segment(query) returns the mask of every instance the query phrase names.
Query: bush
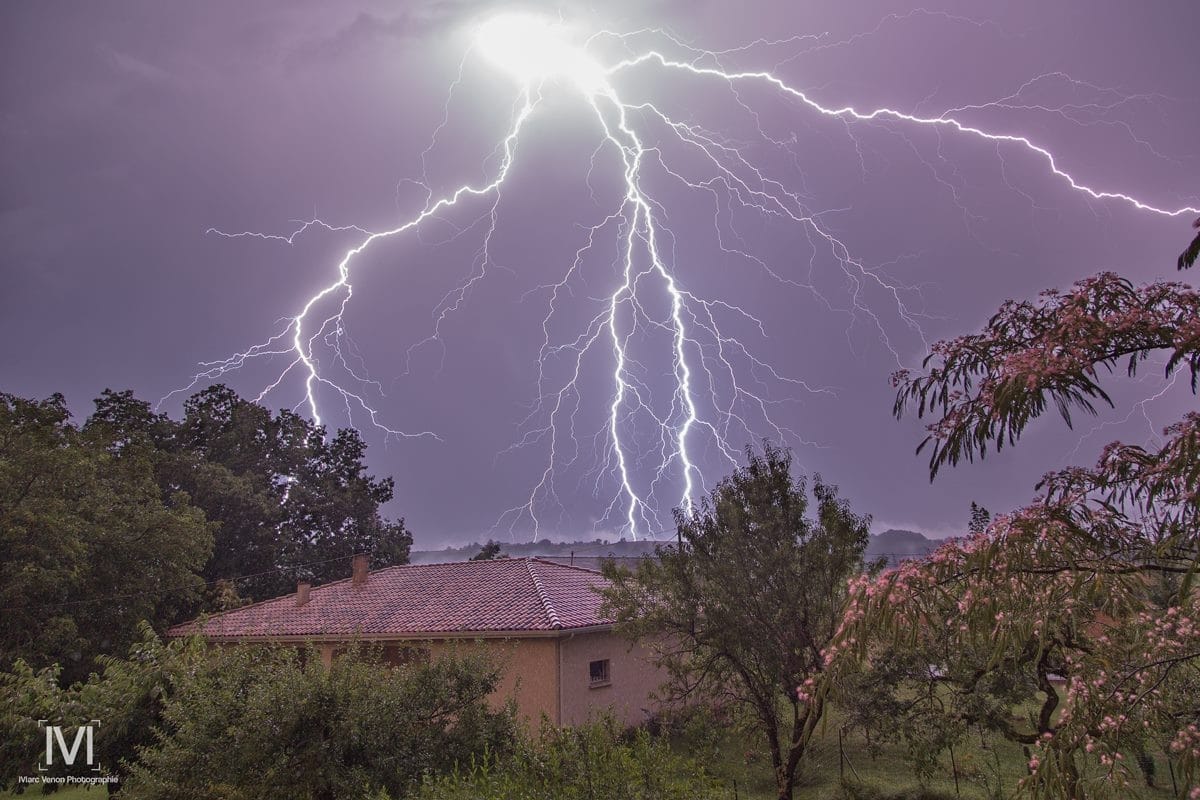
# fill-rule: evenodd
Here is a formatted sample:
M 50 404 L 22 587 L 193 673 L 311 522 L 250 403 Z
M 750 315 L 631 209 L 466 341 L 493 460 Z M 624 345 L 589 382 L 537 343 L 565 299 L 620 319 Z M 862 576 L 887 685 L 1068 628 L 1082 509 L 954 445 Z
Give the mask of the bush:
M 842 788 L 843 795 L 847 800 L 957 800 L 957 795 L 923 788 L 895 790 L 881 790 L 861 784 L 845 783 Z
M 165 704 L 155 744 L 142 749 L 121 794 L 131 800 L 162 798 L 329 800 L 405 794 L 427 776 L 487 752 L 504 752 L 512 746 L 515 729 L 512 710 L 492 711 L 485 701 L 498 679 L 498 670 L 478 656 L 441 658 L 431 663 L 388 668 L 372 653 L 342 655 L 327 670 L 314 652 L 298 653 L 294 648 L 237 647 L 214 653 L 202 668 L 178 678 Z
M 428 777 L 419 795 L 420 800 L 611 800 L 713 800 L 727 796 L 700 766 L 673 753 L 665 740 L 653 738 L 645 729 L 622 734 L 615 721 L 605 717 L 586 726 L 558 729 L 545 724 L 536 739 L 523 741 L 508 758 L 490 754 L 447 776 Z

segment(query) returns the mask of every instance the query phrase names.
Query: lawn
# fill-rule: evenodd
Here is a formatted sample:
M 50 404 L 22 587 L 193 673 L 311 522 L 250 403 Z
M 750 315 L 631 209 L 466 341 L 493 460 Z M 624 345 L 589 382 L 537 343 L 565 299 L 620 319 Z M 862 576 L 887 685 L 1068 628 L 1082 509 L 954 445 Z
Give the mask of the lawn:
M 993 797 L 1008 797 L 1026 772 L 1025 759 L 1019 746 L 998 737 L 975 737 L 954 752 L 958 775 L 957 786 L 949 756 L 942 757 L 940 773 L 922 784 L 908 761 L 904 744 L 889 743 L 873 758 L 861 734 L 845 734 L 842 743 L 843 757 L 839 758 L 838 734 L 839 720 L 836 711 L 830 712 L 805 758 L 795 792 L 796 800 L 884 800 L 890 798 L 910 800 L 989 800 Z M 739 800 L 774 800 L 775 794 L 769 755 L 763 742 L 750 735 L 727 731 L 719 733 L 691 730 L 673 742 L 677 750 L 698 760 L 730 790 L 730 797 Z M 1166 760 L 1160 755 L 1156 761 L 1156 790 L 1134 785 L 1124 796 L 1145 800 L 1167 800 L 1174 797 Z
M 18 795 L 12 791 L 6 792 L 0 792 L 0 798 L 32 798 L 47 797 L 56 800 L 99 800 L 108 796 L 106 788 L 102 786 L 80 786 L 66 787 L 52 794 L 46 795 L 42 794 L 39 786 L 30 786 L 24 794 Z

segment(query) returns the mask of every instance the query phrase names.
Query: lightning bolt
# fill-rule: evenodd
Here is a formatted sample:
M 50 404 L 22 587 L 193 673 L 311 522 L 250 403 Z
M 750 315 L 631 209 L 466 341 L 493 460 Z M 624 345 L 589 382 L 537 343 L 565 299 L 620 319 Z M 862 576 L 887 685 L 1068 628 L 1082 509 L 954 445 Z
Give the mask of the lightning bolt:
M 709 208 L 718 249 L 780 284 L 809 294 L 831 312 L 847 316 L 846 338 L 863 319 L 899 365 L 903 365 L 891 318 L 926 347 L 920 291 L 889 276 L 888 264 L 867 264 L 823 220 L 838 209 L 813 210 L 803 186 L 792 186 L 755 162 L 748 147 L 690 121 L 676 119 L 654 103 L 627 100 L 617 87 L 622 76 L 639 69 L 686 75 L 728 90 L 765 142 L 790 154 L 790 142 L 767 135 L 744 88 L 766 88 L 810 115 L 841 121 L 862 159 L 855 130 L 884 124 L 902 130 L 928 130 L 1027 156 L 1071 190 L 1092 201 L 1123 203 L 1141 212 L 1170 217 L 1200 212 L 1196 207 L 1164 207 L 1125 192 L 1099 187 L 1071 173 L 1051 150 L 1027 136 L 968 123 L 963 114 L 984 109 L 1034 108 L 1078 122 L 1080 114 L 1098 114 L 1132 100 L 1061 74 L 1040 76 L 1006 97 L 936 113 L 822 104 L 772 70 L 737 71 L 723 67 L 722 58 L 745 53 L 753 46 L 720 51 L 701 50 L 654 29 L 628 33 L 599 31 L 577 45 L 558 39 L 520 43 L 502 51 L 522 68 L 508 129 L 493 152 L 491 175 L 435 197 L 428 178 L 427 157 L 449 120 L 449 105 L 422 158 L 423 207 L 391 228 L 377 231 L 310 218 L 285 234 L 208 232 L 227 238 L 259 238 L 291 245 L 313 228 L 358 238 L 337 263 L 333 280 L 316 291 L 264 341 L 219 360 L 200 363 L 201 371 L 169 396 L 221 378 L 255 360 L 283 359 L 285 364 L 255 397 L 261 402 L 297 378 L 302 389 L 298 404 L 320 425 L 324 397 L 339 401 L 350 424 L 372 425 L 387 438 L 438 437 L 434 431 L 393 429 L 378 409 L 384 386 L 371 378 L 346 327 L 356 258 L 380 241 L 419 232 L 431 220 L 488 200 L 482 215 L 454 235 L 461 236 L 483 223 L 486 229 L 470 272 L 435 308 L 432 332 L 407 351 L 441 341 L 442 326 L 495 264 L 491 250 L 504 186 L 517 162 L 520 140 L 550 89 L 568 83 L 594 120 L 597 137 L 587 182 L 596 203 L 591 174 L 610 166 L 623 191 L 590 222 L 561 280 L 531 290 L 545 297 L 535 394 L 520 437 L 506 452 L 533 447 L 545 449 L 545 467 L 525 498 L 499 515 L 494 527 L 540 534 L 554 508 L 564 513 L 557 476 L 578 462 L 590 440 L 592 492 L 606 505 L 596 527 L 613 525 L 634 538 L 664 532 L 663 504 L 689 511 L 707 484 L 699 453 L 736 466 L 739 443 L 766 433 L 778 439 L 820 446 L 776 422 L 774 409 L 801 394 L 833 394 L 835 390 L 785 374 L 754 354 L 753 342 L 727 331 L 739 326 L 768 339 L 766 324 L 749 310 L 719 298 L 706 297 L 690 286 L 670 226 L 669 185 L 696 197 L 698 208 Z M 802 232 L 810 247 L 807 269 L 781 271 L 749 246 L 734 220 L 741 212 L 785 223 Z M 1095 102 L 1051 106 L 1022 100 L 1032 85 L 1045 80 L 1063 80 L 1100 93 Z M 580 432 L 591 363 L 601 363 L 610 380 L 603 424 Z M 555 332 L 561 320 L 579 319 L 563 308 L 581 297 L 594 301 L 594 311 L 565 338 Z M 835 268 L 845 288 L 844 301 L 834 301 L 818 288 L 817 273 Z M 808 44 L 812 50 L 849 44 L 808 35 L 754 45 Z M 628 55 L 602 65 L 592 53 L 597 44 L 612 40 Z M 592 271 L 608 269 L 613 281 L 598 298 L 587 293 Z M 644 36 L 656 37 L 670 47 L 637 48 Z M 539 46 L 565 66 L 537 62 Z M 449 96 L 462 81 L 471 50 L 465 55 Z M 664 397 L 652 389 L 663 381 L 672 388 Z

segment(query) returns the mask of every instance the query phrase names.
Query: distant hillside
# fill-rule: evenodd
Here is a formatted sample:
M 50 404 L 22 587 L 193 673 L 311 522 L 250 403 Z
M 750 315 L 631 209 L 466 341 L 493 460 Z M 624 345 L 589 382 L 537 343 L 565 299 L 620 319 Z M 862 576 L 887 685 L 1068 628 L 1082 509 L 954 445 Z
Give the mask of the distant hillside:
M 898 529 L 890 529 L 879 534 L 873 535 L 866 551 L 866 560 L 873 560 L 884 556 L 891 565 L 903 559 L 926 555 L 932 552 L 941 544 L 941 540 L 931 539 L 918 532 Z
M 524 557 L 535 556 L 561 558 L 570 558 L 573 552 L 576 556 L 593 558 L 606 557 L 633 558 L 651 555 L 660 542 L 623 540 L 616 542 L 607 542 L 600 540 L 573 542 L 552 542 L 548 539 L 537 542 L 515 543 L 501 543 L 501 554 L 513 557 Z M 441 550 L 411 551 L 410 560 L 415 564 L 462 561 L 468 560 L 480 551 L 483 543 L 474 543 L 456 548 L 446 548 Z
M 570 542 L 554 542 L 547 539 L 538 542 L 516 543 L 501 543 L 501 554 L 516 558 L 536 556 L 569 562 L 573 556 L 575 565 L 594 567 L 602 558 L 632 559 L 652 555 L 657 545 L 671 543 L 649 540 L 608 542 L 601 540 Z M 872 536 L 866 552 L 868 561 L 884 556 L 891 562 L 931 553 L 941 542 L 912 531 L 894 529 Z M 477 554 L 483 543 L 474 543 L 457 548 L 451 547 L 440 550 L 414 550 L 410 555 L 411 563 L 418 564 L 465 561 Z

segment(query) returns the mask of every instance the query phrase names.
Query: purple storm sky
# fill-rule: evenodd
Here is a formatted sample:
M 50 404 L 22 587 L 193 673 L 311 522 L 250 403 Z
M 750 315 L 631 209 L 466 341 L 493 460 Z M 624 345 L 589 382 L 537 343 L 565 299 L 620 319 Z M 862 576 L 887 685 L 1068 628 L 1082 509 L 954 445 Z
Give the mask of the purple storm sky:
M 401 225 L 436 198 L 495 178 L 519 85 L 477 53 L 463 60 L 481 20 L 531 5 L 472 2 L 25 2 L 0 9 L 0 389 L 29 397 L 63 392 L 80 419 L 105 386 L 157 400 L 190 383 L 199 363 L 223 359 L 277 335 L 313 295 L 336 278 L 338 262 L 364 235 L 313 228 L 288 241 L 211 232 L 289 235 L 305 219 L 381 232 Z M 1108 440 L 1147 441 L 1196 402 L 1185 386 L 1165 387 L 1159 370 L 1112 380 L 1119 408 L 1066 430 L 1057 418 L 1037 422 L 1017 448 L 928 480 L 924 458 L 913 455 L 923 424 L 891 417 L 891 372 L 919 364 L 928 342 L 976 330 L 1000 303 L 1110 269 L 1140 281 L 1169 278 L 1196 213 L 1169 216 L 1075 191 L 1030 149 L 886 118 L 861 123 L 823 116 L 759 80 L 738 83 L 647 63 L 611 76 L 650 153 L 643 180 L 673 277 L 690 300 L 687 359 L 714 375 L 696 391 L 701 423 L 688 441 L 697 486 L 729 472 L 714 428 L 735 451 L 761 436 L 783 437 L 803 471 L 820 473 L 877 523 L 947 536 L 964 528 L 971 500 L 1001 512 L 1026 502 L 1043 471 L 1092 459 Z M 382 425 L 427 437 L 390 438 L 328 387 L 317 388 L 324 423 L 362 429 L 372 470 L 397 479 L 390 515 L 405 515 L 419 546 L 532 536 L 531 491 L 539 538 L 629 534 L 606 416 L 613 401 L 613 346 L 603 337 L 583 361 L 570 412 L 552 418 L 554 393 L 571 377 L 575 343 L 622 279 L 618 222 L 600 230 L 546 315 L 591 227 L 618 209 L 625 189 L 620 159 L 581 93 L 553 78 L 520 133 L 500 194 L 465 199 L 405 233 L 379 240 L 357 257 L 342 346 L 352 369 L 378 383 L 356 383 L 320 341 L 321 368 L 370 400 Z M 659 29 L 593 43 L 603 65 L 653 49 L 685 61 L 714 50 L 726 71 L 767 71 L 827 108 L 891 109 L 1029 137 L 1081 183 L 1169 210 L 1200 205 L 1200 100 L 1196 88 L 1200 4 L 1193 2 L 949 2 L 921 6 L 828 0 L 746 4 L 672 1 L 544 5 L 577 35 Z M 651 411 L 675 431 L 685 415 L 674 388 L 670 295 L 647 276 L 645 296 L 620 311 L 632 377 L 647 406 L 619 417 L 629 479 L 667 521 L 681 494 L 681 458 L 667 459 Z M 853 254 L 852 278 L 807 225 L 745 207 L 697 148 L 672 137 L 659 112 L 701 136 L 745 177 L 751 165 Z M 253 361 L 220 379 L 251 398 L 277 379 L 287 355 Z M 304 406 L 303 375 L 293 370 L 264 401 L 276 408 Z M 708 336 L 698 316 L 712 308 L 723 339 Z M 178 416 L 184 395 L 174 394 L 161 407 Z M 538 406 L 539 348 L 546 395 Z M 722 341 L 733 372 L 718 369 Z

